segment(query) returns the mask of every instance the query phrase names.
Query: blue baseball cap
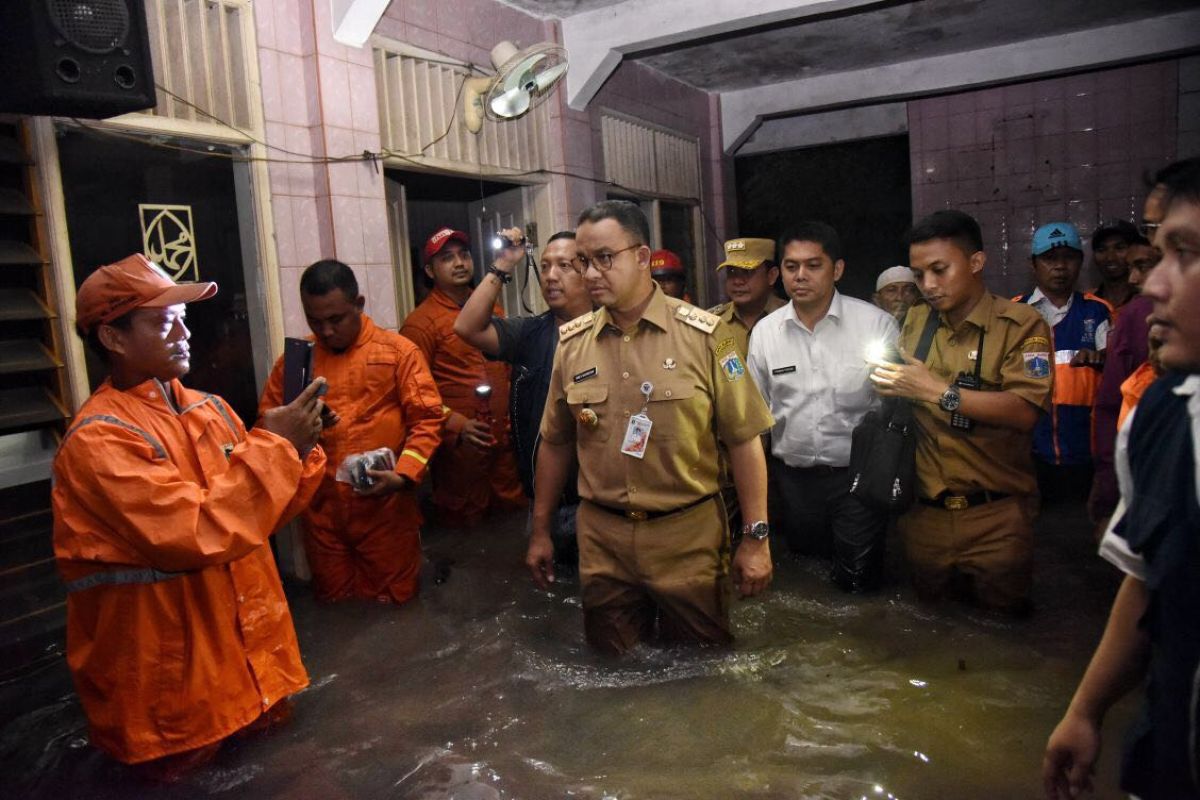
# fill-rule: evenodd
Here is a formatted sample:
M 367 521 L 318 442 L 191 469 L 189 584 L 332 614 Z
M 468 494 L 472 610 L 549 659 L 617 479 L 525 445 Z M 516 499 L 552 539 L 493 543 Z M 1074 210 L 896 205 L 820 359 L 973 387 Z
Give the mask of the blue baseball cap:
M 1069 247 L 1083 253 L 1082 241 L 1077 229 L 1071 223 L 1063 222 L 1054 222 L 1042 226 L 1035 231 L 1032 241 L 1032 256 L 1039 256 L 1057 247 Z

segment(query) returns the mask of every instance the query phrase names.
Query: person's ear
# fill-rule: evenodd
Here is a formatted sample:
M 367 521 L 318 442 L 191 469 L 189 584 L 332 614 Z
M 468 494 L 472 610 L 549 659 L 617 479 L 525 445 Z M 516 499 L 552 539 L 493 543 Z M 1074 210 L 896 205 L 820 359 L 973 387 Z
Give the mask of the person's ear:
M 986 252 L 981 251 L 977 251 L 971 255 L 970 259 L 971 273 L 976 274 L 982 272 L 987 260 Z
M 123 333 L 120 329 L 106 323 L 100 325 L 97 329 L 97 336 L 100 342 L 108 351 L 120 354 L 124 354 L 124 350 Z
M 840 280 L 844 271 L 845 263 L 843 259 L 838 259 L 834 264 L 834 281 L 836 282 Z

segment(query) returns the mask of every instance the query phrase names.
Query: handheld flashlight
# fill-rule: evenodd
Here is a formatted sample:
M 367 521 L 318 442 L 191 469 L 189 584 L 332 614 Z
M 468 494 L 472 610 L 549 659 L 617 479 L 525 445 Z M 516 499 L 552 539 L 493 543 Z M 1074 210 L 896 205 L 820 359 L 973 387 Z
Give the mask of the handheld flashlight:
M 898 353 L 895 348 L 883 340 L 875 340 L 868 344 L 865 351 L 865 359 L 868 364 L 885 364 L 900 363 L 901 360 Z
M 513 240 L 502 234 L 497 234 L 492 241 L 492 248 L 495 250 L 501 250 L 510 247 L 519 246 L 525 243 L 524 237 L 521 237 L 517 240 Z

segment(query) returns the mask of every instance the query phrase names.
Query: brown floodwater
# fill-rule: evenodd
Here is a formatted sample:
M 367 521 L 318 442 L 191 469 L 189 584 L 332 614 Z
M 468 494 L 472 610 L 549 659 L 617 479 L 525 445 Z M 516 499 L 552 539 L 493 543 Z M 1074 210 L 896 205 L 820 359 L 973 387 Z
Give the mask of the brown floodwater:
M 1039 797 L 1041 752 L 1098 639 L 1117 583 L 1116 571 L 1096 558 L 1080 508 L 1050 510 L 1039 521 L 1034 617 L 1026 621 L 1003 620 L 959 606 L 923 607 L 904 584 L 893 544 L 892 582 L 876 596 L 847 597 L 828 584 L 821 563 L 779 557 L 775 583 L 767 596 L 735 605 L 736 647 L 726 652 L 644 649 L 616 662 L 596 657 L 584 645 L 577 583 L 568 579 L 549 592 L 535 591 L 522 569 L 524 519 L 518 516 L 467 534 L 433 531 L 425 540 L 431 564 L 419 599 L 401 608 L 365 604 L 315 605 L 303 586 L 288 587 L 311 687 L 295 698 L 293 723 L 273 735 L 227 745 L 215 762 L 165 790 L 146 788 L 87 744 L 86 727 L 58 649 L 0 688 L 0 796 L 31 798 L 406 798 L 467 800 L 565 798 L 592 800 L 775 798 L 1001 799 Z M 1137 704 L 1131 697 L 1109 715 L 1097 797 L 1113 797 L 1121 733 Z

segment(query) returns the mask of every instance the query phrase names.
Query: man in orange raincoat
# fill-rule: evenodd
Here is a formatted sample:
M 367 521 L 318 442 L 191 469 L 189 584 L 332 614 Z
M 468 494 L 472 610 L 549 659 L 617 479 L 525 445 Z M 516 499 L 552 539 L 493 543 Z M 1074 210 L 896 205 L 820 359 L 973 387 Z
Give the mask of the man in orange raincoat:
M 442 525 L 466 528 L 478 524 L 490 509 L 524 507 L 527 501 L 521 487 L 509 430 L 509 365 L 485 359 L 481 351 L 471 346 L 453 332 L 455 320 L 470 294 L 474 267 L 467 234 L 444 227 L 429 237 L 424 247 L 425 270 L 435 285 L 429 296 L 408 317 L 399 333 L 414 342 L 425 356 L 448 411 L 444 441 L 432 465 L 433 501 Z M 480 399 L 475 391 L 481 386 L 490 386 L 490 397 Z M 503 317 L 503 310 L 496 306 L 493 314 Z
M 178 379 L 189 371 L 189 332 L 184 323 L 186 303 L 210 298 L 218 289 L 213 283 L 177 284 L 142 255 L 134 255 L 94 271 L 79 288 L 76 306 L 77 328 L 110 367 L 110 376 L 81 407 L 57 454 L 53 470 L 54 550 L 68 592 L 67 659 L 89 726 L 90 741 L 122 762 L 144 765 L 146 776 L 167 779 L 213 755 L 224 737 L 280 715 L 284 698 L 308 685 L 289 611 L 267 539 L 309 498 L 319 482 L 326 456 L 316 444 L 321 428 L 321 406 L 315 383 L 289 405 L 269 410 L 250 432 L 221 398 L 184 387 Z
M 325 429 L 321 439 L 329 458 L 323 483 L 305 513 L 305 543 L 317 599 L 328 601 L 358 598 L 400 603 L 416 594 L 421 562 L 420 511 L 415 492 L 441 439 L 443 412 L 441 399 L 421 352 L 407 339 L 379 327 L 362 311 L 365 302 L 352 269 L 338 260 L 322 260 L 306 269 L 300 280 L 301 301 L 314 338 L 313 374 L 325 378 L 329 389 L 325 400 L 339 420 Z M 395 469 L 369 470 L 372 485 L 361 489 L 335 479 L 336 469 L 347 456 L 387 447 L 396 455 Z M 279 404 L 283 396 L 283 358 L 275 364 L 260 404 L 260 412 Z

